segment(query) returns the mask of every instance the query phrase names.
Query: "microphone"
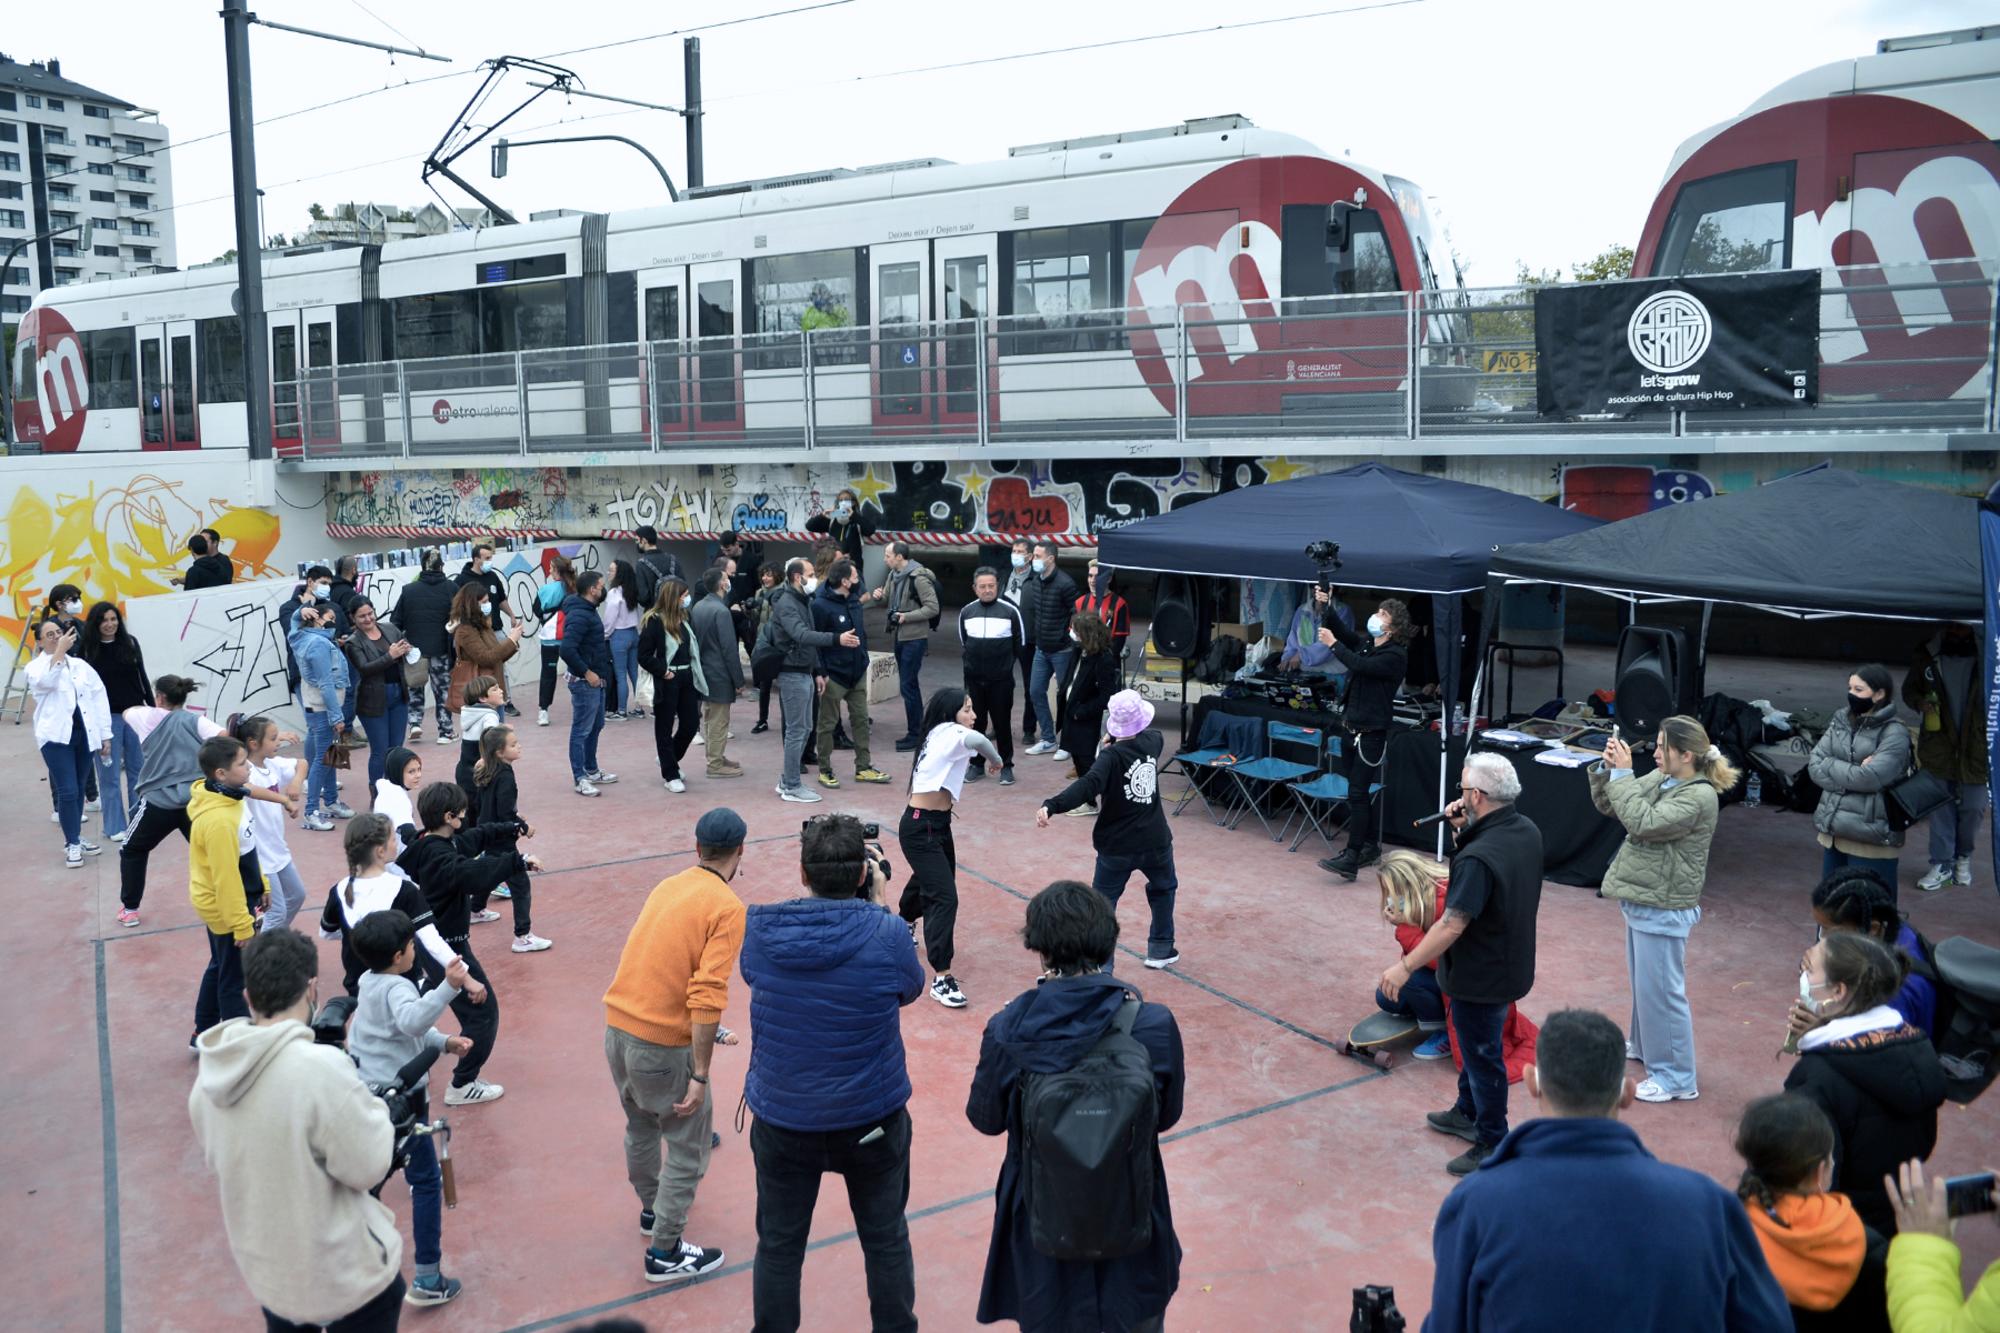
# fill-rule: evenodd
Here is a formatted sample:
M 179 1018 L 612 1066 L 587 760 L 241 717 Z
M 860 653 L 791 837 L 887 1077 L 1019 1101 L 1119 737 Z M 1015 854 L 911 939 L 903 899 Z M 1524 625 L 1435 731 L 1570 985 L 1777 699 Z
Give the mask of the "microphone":
M 1441 811 L 1416 819 L 1412 821 L 1412 827 L 1418 829 L 1427 828 L 1446 821 L 1450 816 L 1445 812 Z

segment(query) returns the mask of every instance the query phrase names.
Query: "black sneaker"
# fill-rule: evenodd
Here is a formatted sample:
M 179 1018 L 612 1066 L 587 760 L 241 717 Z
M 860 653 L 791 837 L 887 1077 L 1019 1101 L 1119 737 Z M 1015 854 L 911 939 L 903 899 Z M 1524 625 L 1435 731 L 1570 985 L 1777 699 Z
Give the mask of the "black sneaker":
M 520 709 L 513 702 L 509 701 L 504 705 L 504 711 L 506 716 L 514 718 L 518 718 L 522 716 Z
M 935 978 L 930 988 L 931 996 L 946 1007 L 957 1008 L 965 1007 L 967 1000 L 953 977 L 948 974 L 942 974 Z
M 768 722 L 764 720 L 759 720 L 751 729 L 751 734 L 761 734 L 769 731 L 770 729 Z
M 855 748 L 852 740 L 843 728 L 837 728 L 833 740 L 833 749 L 837 751 L 844 750 L 851 750 Z
M 917 750 L 921 744 L 921 738 L 913 735 L 907 735 L 897 739 L 894 747 L 897 752 L 909 752 Z
M 724 1252 L 719 1248 L 704 1248 L 693 1245 L 682 1238 L 671 1253 L 665 1254 L 649 1246 L 644 1259 L 644 1276 L 650 1283 L 665 1283 L 682 1281 L 712 1272 L 724 1262 Z
M 999 778 L 999 785 L 1006 786 L 1015 785 L 1016 779 L 1014 769 L 1011 765 L 1003 766 Z
M 1170 945 L 1162 947 L 1149 945 L 1147 956 L 1143 961 L 1145 967 L 1156 970 L 1166 968 L 1178 962 L 1181 956 L 1176 947 Z
M 1475 1143 L 1473 1146 L 1447 1163 L 1447 1171 L 1454 1176 L 1463 1177 L 1472 1174 L 1495 1151 L 1491 1146 Z
M 983 764 L 975 763 L 969 765 L 964 776 L 965 781 L 970 782 L 983 780 L 988 776 Z
M 1439 1132 L 1458 1137 L 1477 1145 L 1477 1131 L 1476 1122 L 1453 1107 L 1447 1111 L 1427 1113 L 1426 1120 L 1429 1126 Z

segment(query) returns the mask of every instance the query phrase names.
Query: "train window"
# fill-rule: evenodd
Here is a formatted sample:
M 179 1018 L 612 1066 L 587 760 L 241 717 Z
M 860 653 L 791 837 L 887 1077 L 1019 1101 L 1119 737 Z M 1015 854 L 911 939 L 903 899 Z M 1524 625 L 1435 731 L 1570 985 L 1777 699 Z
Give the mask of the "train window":
M 1758 166 L 1684 184 L 1675 199 L 1652 267 L 1654 275 L 1690 275 L 1781 270 L 1789 265 L 1794 164 L 1789 162 Z
M 136 406 L 135 333 L 130 328 L 93 331 L 82 334 L 89 382 L 89 406 L 94 409 L 128 409 Z
M 1340 209 L 1341 217 L 1336 219 L 1327 205 L 1285 205 L 1282 210 L 1281 288 L 1284 298 L 1358 295 L 1401 291 L 1397 271 L 1379 213 L 1371 209 Z M 1296 313 L 1313 313 L 1313 306 L 1287 308 Z
M 241 325 L 238 316 L 228 316 L 199 320 L 197 326 L 200 345 L 201 401 L 208 403 L 241 402 L 245 400 L 245 385 Z
M 571 346 L 568 312 L 568 279 L 488 288 L 479 293 L 482 334 L 480 350 L 486 353 L 524 351 Z
M 480 352 L 480 335 L 478 293 L 469 291 L 418 294 L 393 300 L 395 357 L 407 360 L 451 356 L 472 356 Z
M 1126 345 L 1122 327 L 1132 268 L 1153 222 L 1146 219 L 1019 231 L 1001 235 L 1000 263 L 1009 280 L 1002 287 L 1007 319 L 1000 346 L 1000 355 L 1116 350 Z
M 140 349 L 141 383 L 142 438 L 143 444 L 159 444 L 164 442 L 164 386 L 160 339 L 155 336 L 141 340 Z
M 801 331 L 814 331 L 814 359 L 819 365 L 852 365 L 866 362 L 865 333 L 831 334 L 824 330 L 855 330 L 866 321 L 862 252 L 852 248 L 758 257 L 750 261 L 746 331 L 755 336 L 746 340 L 752 368 L 796 368 L 800 360 L 797 336 Z
M 362 305 L 356 301 L 337 305 L 335 312 L 337 365 L 344 366 L 363 364 L 367 362 L 362 315 Z
M 614 271 L 606 275 L 606 317 L 607 339 L 610 344 L 629 344 L 638 340 L 637 297 L 636 273 L 632 271 Z

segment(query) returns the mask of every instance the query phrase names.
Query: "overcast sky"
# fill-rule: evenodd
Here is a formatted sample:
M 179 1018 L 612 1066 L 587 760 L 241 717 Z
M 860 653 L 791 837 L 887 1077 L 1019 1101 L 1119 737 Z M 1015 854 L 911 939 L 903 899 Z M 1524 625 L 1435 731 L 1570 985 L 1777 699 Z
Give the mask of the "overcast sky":
M 884 78 L 895 71 L 1300 14 L 1368 0 L 1147 0 L 1146 4 L 1049 0 L 853 0 L 835 7 L 702 32 L 709 182 L 934 155 L 964 162 L 1003 156 L 1010 145 L 1173 123 L 1191 116 L 1235 112 L 1422 185 L 1475 283 L 1507 281 L 1520 261 L 1544 269 L 1578 263 L 1613 243 L 1633 243 L 1674 146 L 1799 71 L 1871 51 L 1877 38 L 1978 24 L 1978 6 L 1929 0 L 1681 0 L 1669 5 L 1577 0 L 1415 0 L 1277 24 Z M 455 76 L 259 126 L 258 154 L 269 231 L 302 230 L 310 202 L 373 201 L 416 207 L 431 197 L 418 180 L 420 161 L 478 82 L 477 62 L 501 54 L 548 56 L 603 92 L 678 105 L 682 94 L 680 38 L 668 37 L 564 56 L 557 52 L 795 6 L 812 0 L 721 0 L 702 6 L 508 0 L 259 0 L 252 8 L 272 21 L 401 43 L 379 14 L 454 65 L 407 60 L 260 28 L 251 35 L 259 121 L 335 98 L 442 74 Z M 12 5 L 0 43 L 14 60 L 60 58 L 65 76 L 158 111 L 178 143 L 226 127 L 223 38 L 213 4 L 96 0 L 91 5 Z M 618 144 L 522 152 L 503 182 L 488 182 L 484 146 L 462 162 L 461 173 L 521 214 L 554 206 L 607 211 L 661 201 L 658 178 Z M 226 136 L 176 149 L 173 164 L 180 262 L 201 263 L 233 245 Z M 571 133 L 621 133 L 649 144 L 679 182 L 684 158 L 680 118 L 580 102 L 566 108 L 550 93 L 508 128 L 515 138 L 563 118 L 593 117 Z M 495 105 L 526 88 L 515 74 Z

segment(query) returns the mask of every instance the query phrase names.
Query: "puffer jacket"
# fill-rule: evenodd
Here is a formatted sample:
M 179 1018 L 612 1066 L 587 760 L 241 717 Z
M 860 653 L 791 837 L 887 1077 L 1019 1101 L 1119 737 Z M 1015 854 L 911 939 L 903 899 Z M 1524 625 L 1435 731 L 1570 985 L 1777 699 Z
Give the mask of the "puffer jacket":
M 1784 1091 L 1806 1096 L 1825 1111 L 1834 1128 L 1834 1186 L 1849 1196 L 1864 1222 L 1886 1236 L 1896 1233 L 1896 1219 L 1883 1182 L 1902 1163 L 1913 1159 L 1928 1160 L 1937 1142 L 1939 1108 L 1945 1100 L 1945 1078 L 1930 1039 L 1886 1009 L 1882 1012 L 1895 1023 L 1810 1048 L 1804 1046 L 1784 1081 Z
M 750 1109 L 761 1120 L 798 1132 L 826 1132 L 870 1125 L 896 1113 L 911 1097 L 898 1011 L 923 993 L 924 973 L 906 926 L 885 908 L 866 899 L 807 898 L 749 907 L 738 968 L 751 993 L 752 1051 L 744 1089 Z
M 1667 910 L 1683 910 L 1697 906 L 1705 881 L 1706 866 L 1719 812 L 1719 798 L 1711 781 L 1698 776 L 1666 788 L 1663 771 L 1613 780 L 1604 765 L 1598 763 L 1588 773 L 1593 802 L 1601 812 L 1619 820 L 1628 835 L 1604 877 L 1601 896 Z
M 1969 1297 L 1961 1297 L 1960 1250 L 1952 1240 L 1926 1233 L 1905 1233 L 1890 1242 L 1886 1278 L 1888 1308 L 1892 1327 L 1901 1330 L 1942 1330 L 1948 1333 L 2000 1333 L 2000 1261 L 1988 1266 Z
M 1913 751 L 1908 728 L 1897 718 L 1894 700 L 1857 719 L 1845 708 L 1835 714 L 1809 757 L 1807 770 L 1822 792 L 1814 817 L 1815 828 L 1821 833 L 1859 843 L 1888 847 L 1902 847 L 1905 835 L 1890 828 L 1882 791 L 1909 771 Z
M 1985 690 L 1976 638 L 1967 652 L 1945 652 L 1944 636 L 1939 633 L 1918 649 L 1902 688 L 1902 699 L 1921 715 L 1916 751 L 1922 769 L 1946 780 L 1962 783 L 1986 783 L 1989 773 Z

